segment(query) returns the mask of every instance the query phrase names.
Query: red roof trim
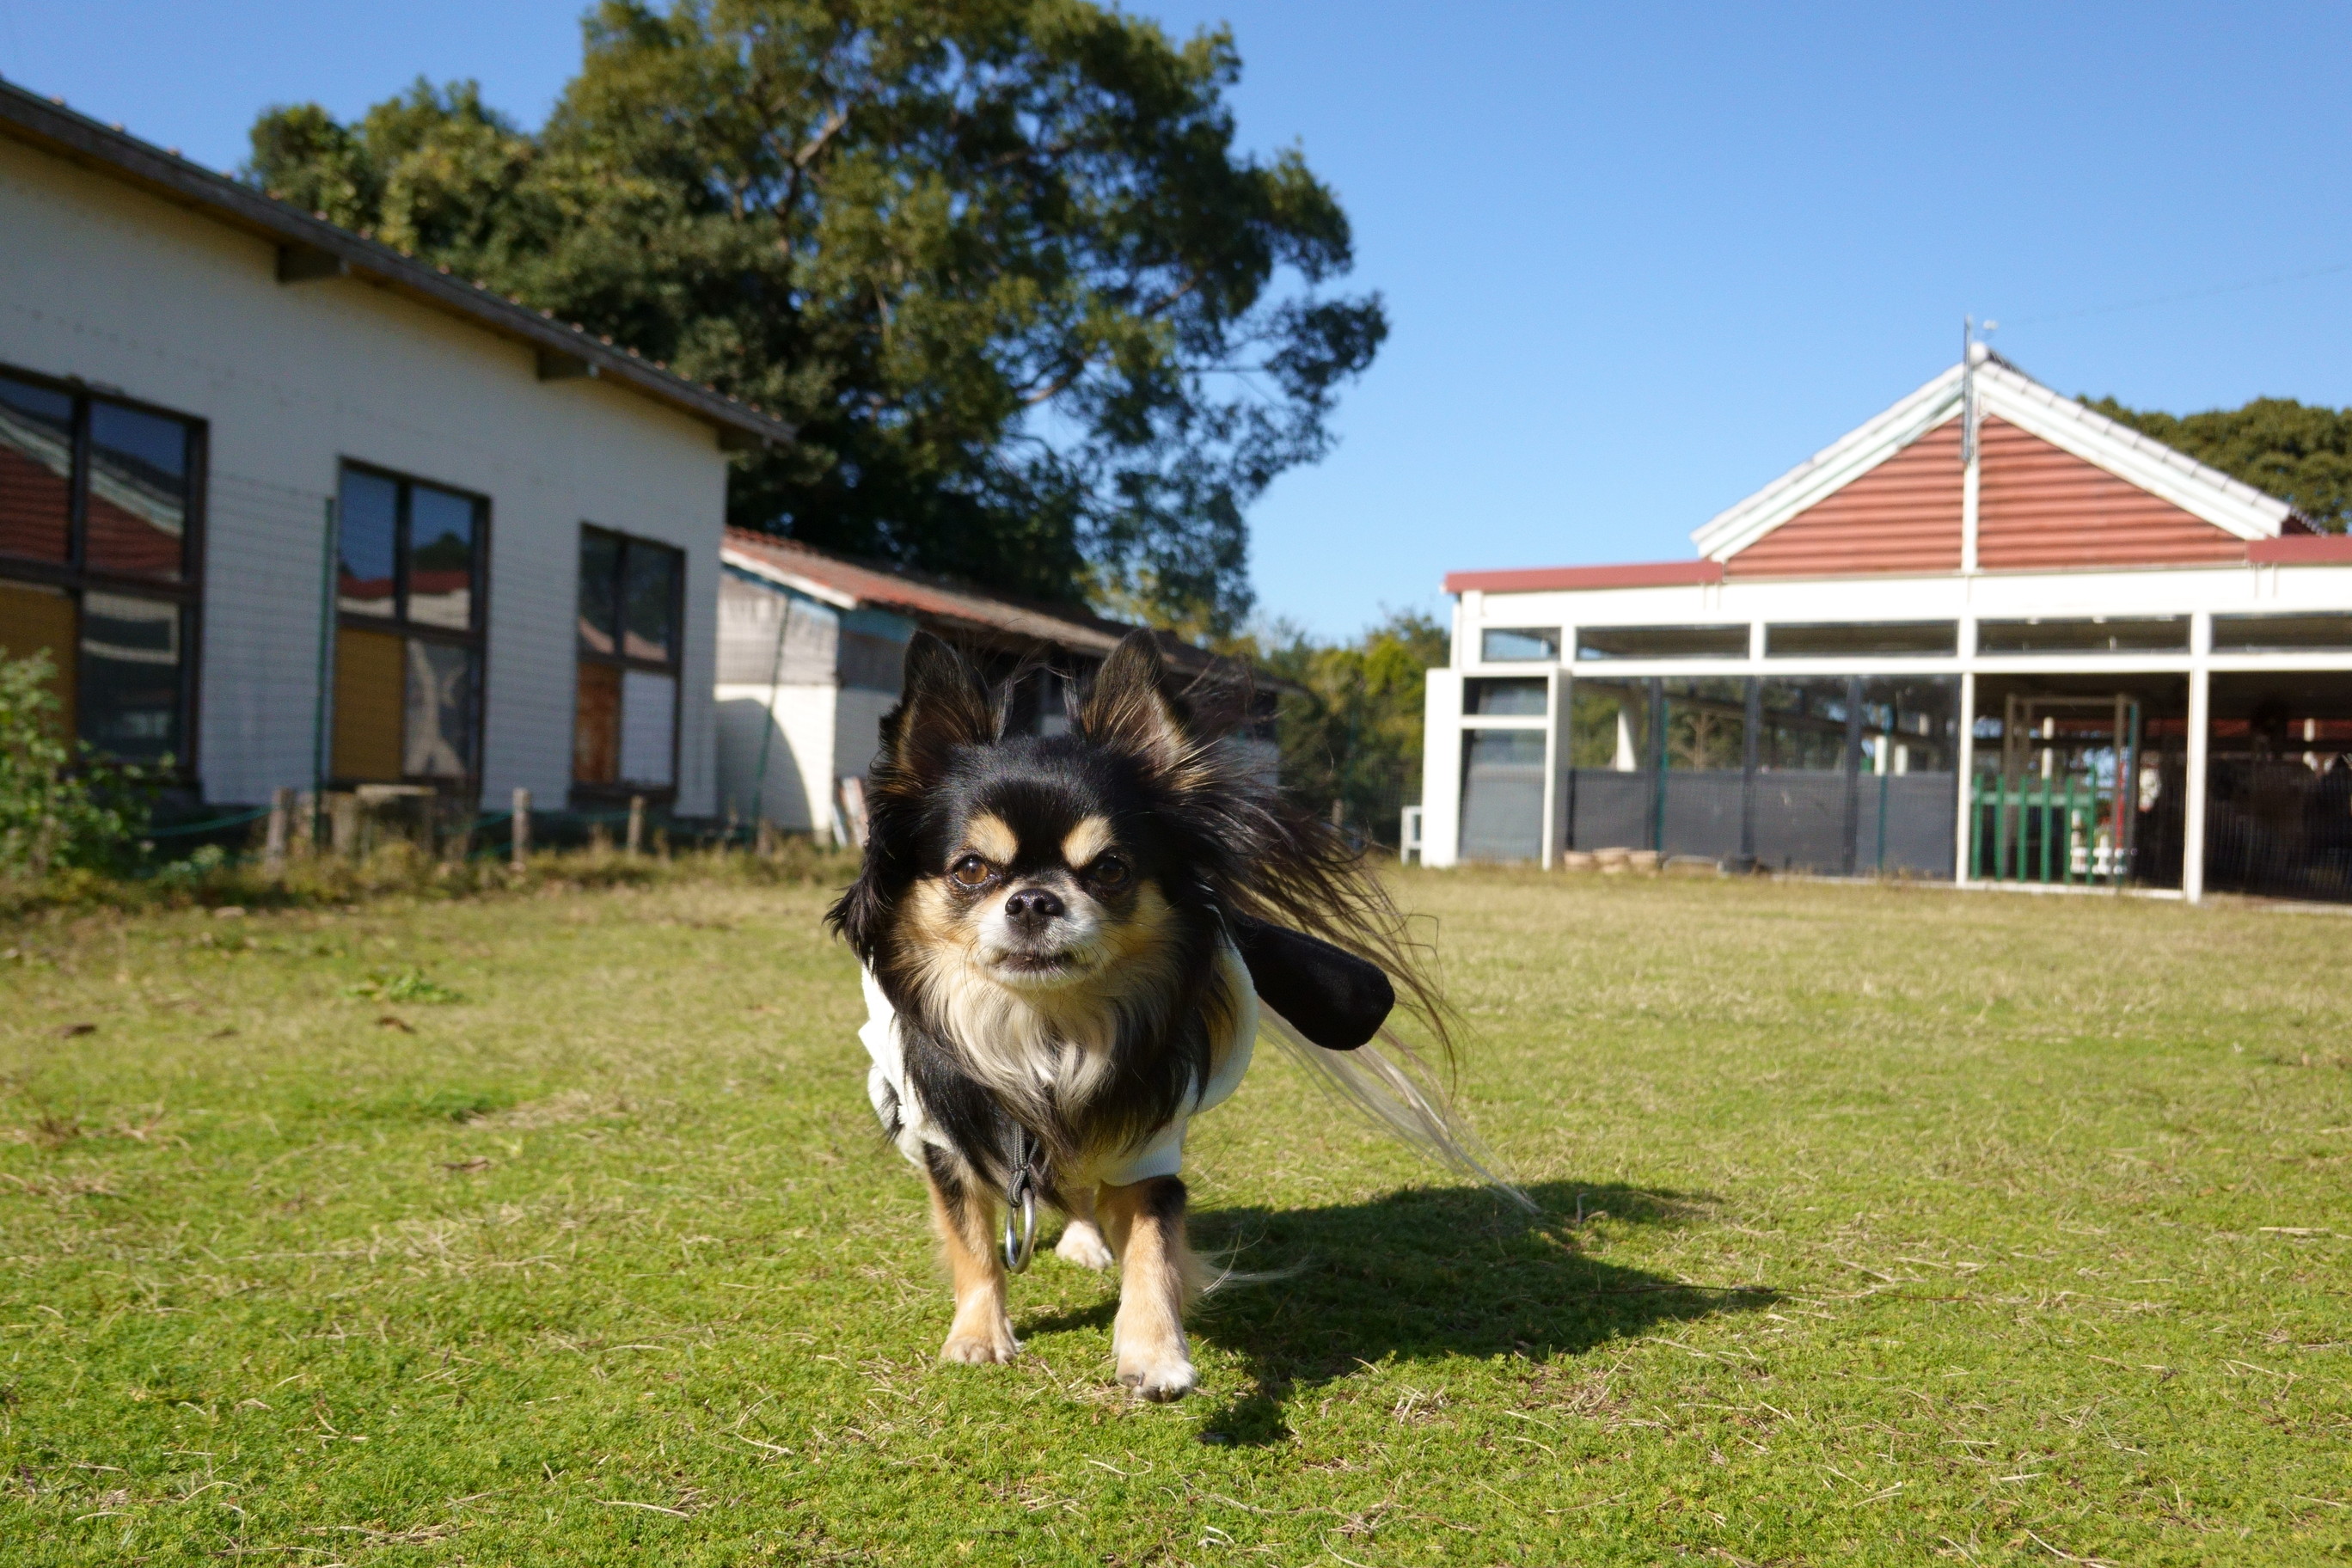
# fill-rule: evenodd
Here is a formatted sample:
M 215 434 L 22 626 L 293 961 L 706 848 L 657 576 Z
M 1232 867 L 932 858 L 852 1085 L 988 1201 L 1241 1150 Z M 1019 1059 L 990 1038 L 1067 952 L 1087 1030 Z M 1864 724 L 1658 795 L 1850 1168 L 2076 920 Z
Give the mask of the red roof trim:
M 1447 574 L 1444 590 L 1453 595 L 1470 591 L 1509 592 L 1696 585 L 1721 583 L 1725 577 L 1725 567 L 1719 561 L 1701 560 L 1576 567 L 1559 567 Z
M 2352 537 L 2339 535 L 2288 534 L 2273 538 L 2252 541 L 2247 546 L 2247 560 L 2256 564 L 2352 564 Z

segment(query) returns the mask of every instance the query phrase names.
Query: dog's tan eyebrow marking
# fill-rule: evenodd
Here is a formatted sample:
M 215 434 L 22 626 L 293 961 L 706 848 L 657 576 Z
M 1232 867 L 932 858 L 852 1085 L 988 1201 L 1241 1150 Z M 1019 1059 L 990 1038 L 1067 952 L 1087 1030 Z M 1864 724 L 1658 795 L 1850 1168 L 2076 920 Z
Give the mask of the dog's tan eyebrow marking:
M 1065 863 L 1075 869 L 1087 865 L 1114 843 L 1109 819 L 1096 814 L 1084 818 L 1066 835 L 1061 846 Z
M 1000 866 L 1009 863 L 1018 852 L 1018 839 L 1013 829 L 999 816 L 992 813 L 982 812 L 975 815 L 967 825 L 962 842 L 970 850 Z

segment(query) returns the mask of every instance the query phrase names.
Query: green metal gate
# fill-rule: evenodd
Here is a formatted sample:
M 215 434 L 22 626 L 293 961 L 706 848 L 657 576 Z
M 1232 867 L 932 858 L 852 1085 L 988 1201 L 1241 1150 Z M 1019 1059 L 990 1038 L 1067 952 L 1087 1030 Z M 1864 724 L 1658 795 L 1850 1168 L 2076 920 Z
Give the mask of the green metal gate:
M 2132 875 L 2141 726 L 2140 703 L 2120 693 L 2112 699 L 2011 696 L 2005 705 L 2000 773 L 1979 773 L 1971 783 L 1969 873 L 1972 879 L 2054 885 L 2119 886 Z M 2104 768 L 2081 765 L 2081 753 L 2104 752 L 2109 760 Z

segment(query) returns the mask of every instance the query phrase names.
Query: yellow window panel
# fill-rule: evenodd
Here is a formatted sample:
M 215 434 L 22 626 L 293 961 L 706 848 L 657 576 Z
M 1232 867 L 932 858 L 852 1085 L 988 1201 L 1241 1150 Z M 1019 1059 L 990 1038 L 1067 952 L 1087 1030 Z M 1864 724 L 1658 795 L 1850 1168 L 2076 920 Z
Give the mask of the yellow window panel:
M 59 733 L 68 737 L 77 733 L 75 709 L 78 638 L 77 616 L 73 600 L 62 591 L 19 583 L 0 582 L 0 648 L 12 660 L 47 650 L 56 669 L 50 686 L 60 702 L 62 725 Z
M 404 690 L 404 640 L 395 635 L 344 628 L 337 633 L 331 769 L 336 778 L 352 781 L 396 782 L 402 777 Z

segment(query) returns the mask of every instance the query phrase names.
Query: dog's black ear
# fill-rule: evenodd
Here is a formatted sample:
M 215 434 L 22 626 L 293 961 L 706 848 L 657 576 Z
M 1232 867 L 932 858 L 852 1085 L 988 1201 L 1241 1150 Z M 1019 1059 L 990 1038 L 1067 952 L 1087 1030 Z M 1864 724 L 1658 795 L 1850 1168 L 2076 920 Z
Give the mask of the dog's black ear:
M 957 747 L 992 743 L 1000 734 L 999 715 L 981 674 L 949 644 L 930 633 L 917 632 L 905 654 L 902 698 L 881 721 L 879 754 L 872 771 L 866 838 L 859 877 L 829 910 L 828 921 L 866 964 L 876 963 L 887 939 L 893 903 L 914 876 L 924 801 L 943 775 Z
M 926 786 L 939 780 L 951 753 L 957 747 L 989 744 L 999 737 L 998 715 L 982 675 L 955 648 L 930 632 L 917 631 L 905 651 L 902 700 L 881 721 L 881 752 L 887 784 Z
M 1156 641 L 1150 632 L 1139 629 L 1122 639 L 1102 665 L 1077 715 L 1076 728 L 1089 740 L 1138 759 L 1153 774 L 1168 774 L 1179 770 L 1196 750 L 1189 706 L 1175 689 Z

